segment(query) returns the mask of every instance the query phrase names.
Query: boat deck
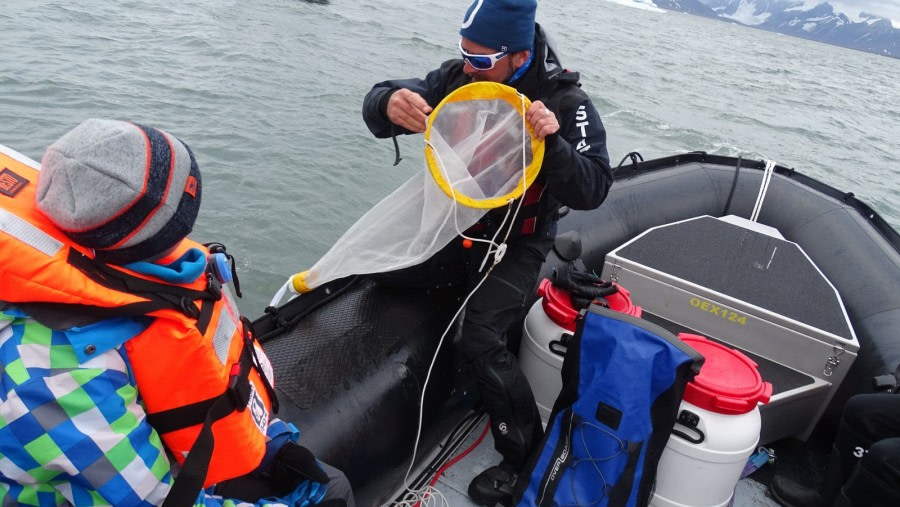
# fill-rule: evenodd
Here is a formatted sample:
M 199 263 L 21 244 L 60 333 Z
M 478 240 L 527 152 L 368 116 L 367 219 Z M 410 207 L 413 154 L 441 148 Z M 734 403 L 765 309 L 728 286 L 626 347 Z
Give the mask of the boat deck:
M 443 471 L 434 487 L 435 491 L 420 506 L 437 506 L 468 507 L 477 505 L 467 495 L 468 484 L 478 473 L 500 462 L 501 456 L 494 450 L 492 434 L 488 431 L 481 442 L 473 448 L 464 456 Z M 738 482 L 734 497 L 730 505 L 734 507 L 766 507 L 779 505 L 768 496 L 765 485 L 755 480 L 752 475 Z M 470 428 L 464 438 L 458 440 L 450 455 L 458 456 L 477 443 L 487 424 L 487 416 L 482 414 Z M 425 482 L 431 482 L 437 470 L 426 470 L 443 448 L 436 448 L 431 455 L 420 461 L 421 465 L 410 476 L 417 478 L 422 477 Z M 386 505 L 415 505 L 417 500 L 412 499 L 412 495 L 398 502 L 407 490 L 402 487 L 390 497 L 394 500 Z M 410 484 L 416 484 L 417 480 L 411 479 Z

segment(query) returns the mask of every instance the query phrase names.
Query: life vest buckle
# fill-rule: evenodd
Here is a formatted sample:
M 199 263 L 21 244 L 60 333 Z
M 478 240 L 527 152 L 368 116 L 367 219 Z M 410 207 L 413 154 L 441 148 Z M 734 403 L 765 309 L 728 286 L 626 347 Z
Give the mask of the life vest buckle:
M 212 273 L 208 272 L 206 273 L 207 283 L 207 291 L 217 300 L 221 299 L 222 295 L 221 283 L 219 281 Z
M 244 411 L 248 405 L 251 393 L 248 380 L 246 376 L 241 376 L 242 368 L 240 363 L 234 363 L 231 368 L 229 378 L 227 391 L 233 402 L 237 411 L 240 412 Z
M 200 315 L 200 311 L 198 307 L 186 296 L 182 296 L 180 299 L 180 307 L 183 313 L 187 316 L 193 319 L 197 319 Z

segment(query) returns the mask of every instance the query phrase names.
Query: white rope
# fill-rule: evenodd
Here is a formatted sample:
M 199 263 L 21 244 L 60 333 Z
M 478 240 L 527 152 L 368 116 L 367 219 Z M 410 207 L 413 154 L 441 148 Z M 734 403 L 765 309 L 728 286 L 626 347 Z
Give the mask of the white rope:
M 410 490 L 408 479 L 414 465 L 421 436 L 425 393 L 437 358 L 443 343 L 450 330 L 456 322 L 460 314 L 470 299 L 486 280 L 493 268 L 493 264 L 485 273 L 479 282 L 467 296 L 451 319 L 440 338 L 434 355 L 429 366 L 428 371 L 422 389 L 419 405 L 417 431 L 412 455 L 408 469 L 404 478 L 403 484 L 406 489 Z
M 522 179 L 523 194 L 520 199 L 501 245 L 495 242 L 497 236 L 509 217 L 510 206 L 507 207 L 507 213 L 491 240 L 487 240 L 465 236 L 459 228 L 454 211 L 454 223 L 457 233 L 464 238 L 474 241 L 484 242 L 490 245 L 479 270 L 483 269 L 488 258 L 494 253 L 495 259 L 476 286 L 469 293 L 451 319 L 441 336 L 427 372 L 420 396 L 417 429 L 412 456 L 403 483 L 407 492 L 401 500 L 393 504 L 383 504 L 401 507 L 411 507 L 420 501 L 422 507 L 430 505 L 443 506 L 449 506 L 447 500 L 441 492 L 432 486 L 419 490 L 411 490 L 409 484 L 409 478 L 414 465 L 421 437 L 424 403 L 424 399 L 433 369 L 444 340 L 471 298 L 488 278 L 494 266 L 501 261 L 506 250 L 506 241 L 510 234 L 517 215 L 524 199 L 524 193 L 527 189 L 526 172 L 526 139 L 523 134 Z M 438 152 L 426 139 L 426 142 L 433 150 L 445 181 L 450 181 Z M 522 106 L 523 132 L 528 132 L 525 123 L 525 110 L 524 95 L 519 94 Z M 456 210 L 457 203 L 455 190 L 450 184 L 451 196 L 454 202 L 453 210 Z
M 750 218 L 750 220 L 756 222 L 758 218 L 762 205 L 765 199 L 768 188 L 776 165 L 775 161 L 767 160 L 760 188 L 754 208 Z
M 294 275 L 288 278 L 288 279 L 276 293 L 273 297 L 268 306 L 274 307 L 278 305 L 281 301 L 285 294 L 290 290 L 290 292 L 294 293 L 293 288 L 293 277 Z
M 433 506 L 438 507 L 450 507 L 450 503 L 441 491 L 431 486 L 428 486 L 420 490 L 409 491 L 398 501 L 390 505 L 397 507 L 414 507 L 418 506 L 423 507 Z
M 527 168 L 526 157 L 527 153 L 526 148 L 528 144 L 526 140 L 527 127 L 525 115 L 525 96 L 517 92 L 520 98 L 521 107 L 522 129 L 522 175 L 521 179 L 522 183 L 522 195 L 518 200 L 517 206 L 508 227 L 502 243 L 496 247 L 494 264 L 499 263 L 505 254 L 507 246 L 506 243 L 514 225 L 518 214 L 522 206 L 527 188 Z M 491 242 L 492 245 L 497 245 L 494 241 L 504 225 L 509 212 L 509 207 L 507 213 L 497 230 Z M 487 257 L 483 260 L 479 271 L 483 270 Z M 513 204 L 511 200 L 509 204 Z
M 489 244 L 488 253 L 491 247 L 495 248 L 499 246 L 494 241 L 496 235 L 490 240 L 467 236 L 460 229 L 458 221 L 458 216 L 457 212 L 459 204 L 456 195 L 455 189 L 453 185 L 448 185 L 453 203 L 453 206 L 448 210 L 448 214 L 444 219 L 441 225 L 441 229 L 445 225 L 450 215 L 450 211 L 453 211 L 454 227 L 458 235 L 471 241 L 485 243 Z M 432 149 L 444 180 L 450 182 L 449 176 L 446 171 L 439 153 L 431 143 L 426 140 L 426 145 Z M 501 229 L 508 216 L 508 211 L 501 225 Z M 429 246 L 433 245 L 437 238 L 436 235 Z M 482 266 L 485 264 L 482 261 Z

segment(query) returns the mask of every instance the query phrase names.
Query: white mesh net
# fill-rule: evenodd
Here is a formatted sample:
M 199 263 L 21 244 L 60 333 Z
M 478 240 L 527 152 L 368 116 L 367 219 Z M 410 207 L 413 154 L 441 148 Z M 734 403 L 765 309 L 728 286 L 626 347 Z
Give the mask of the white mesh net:
M 507 205 L 520 196 L 535 178 L 543 155 L 543 144 L 534 138 L 524 117 L 530 102 L 511 88 L 494 83 L 475 83 L 461 88 L 447 97 L 431 114 L 425 136 L 427 169 L 416 174 L 357 221 L 314 266 L 294 280 L 293 289 L 306 291 L 333 280 L 356 274 L 367 274 L 391 271 L 415 265 L 426 260 L 475 223 L 490 209 Z

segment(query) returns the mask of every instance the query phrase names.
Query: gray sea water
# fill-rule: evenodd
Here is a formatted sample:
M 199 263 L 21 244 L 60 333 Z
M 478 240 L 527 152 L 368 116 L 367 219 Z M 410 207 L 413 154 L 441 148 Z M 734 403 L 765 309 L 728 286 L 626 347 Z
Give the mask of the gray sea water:
M 366 210 L 424 166 L 421 136 L 400 139 L 404 161 L 394 168 L 392 142 L 372 138 L 361 120 L 361 100 L 372 84 L 383 79 L 420 76 L 457 53 L 458 28 L 469 0 L 257 0 L 252 2 L 227 0 L 97 2 L 92 0 L 14 0 L 0 8 L 0 142 L 40 161 L 45 147 L 88 116 L 130 120 L 162 128 L 192 146 L 203 172 L 203 205 L 193 236 L 200 241 L 222 241 L 237 258 L 244 296 L 240 308 L 255 318 L 287 277 L 310 266 Z M 900 229 L 900 61 L 679 13 L 650 11 L 598 0 L 541 0 L 537 19 L 554 36 L 566 67 L 581 72 L 583 86 L 592 98 L 608 130 L 610 155 L 615 163 L 631 150 L 651 158 L 692 150 L 756 159 L 769 158 L 857 195 Z

